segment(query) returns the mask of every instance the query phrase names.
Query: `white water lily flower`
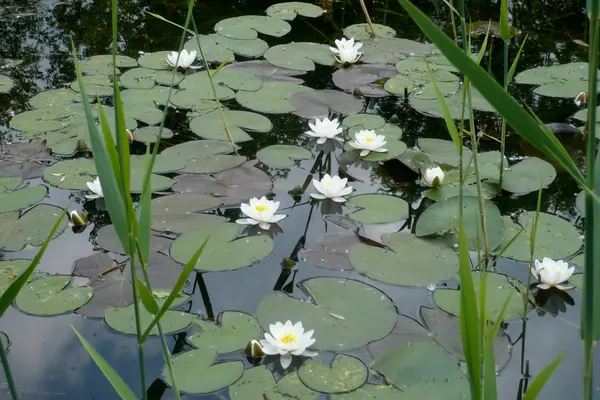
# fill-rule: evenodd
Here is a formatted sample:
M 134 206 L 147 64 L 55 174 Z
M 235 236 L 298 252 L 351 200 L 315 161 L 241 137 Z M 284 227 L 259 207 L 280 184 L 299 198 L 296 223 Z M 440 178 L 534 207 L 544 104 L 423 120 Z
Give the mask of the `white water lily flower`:
M 174 51 L 167 55 L 166 60 L 167 64 L 172 67 L 177 67 L 177 69 L 181 71 L 185 71 L 189 67 L 192 65 L 196 58 L 196 52 L 197 51 L 193 50 L 189 52 L 184 49 L 179 53 Z M 179 55 L 179 60 L 177 59 Z
M 330 47 L 330 50 L 334 53 L 334 57 L 336 61 L 342 64 L 350 63 L 354 63 L 358 61 L 363 54 L 363 53 L 358 51 L 364 44 L 358 42 L 355 44 L 354 38 L 347 39 L 343 38 L 340 40 L 335 40 L 336 47 Z
M 349 145 L 357 149 L 361 150 L 360 155 L 362 157 L 368 155 L 370 151 L 377 152 L 387 152 L 387 149 L 383 148 L 386 143 L 385 136 L 381 135 L 377 135 L 374 130 L 362 130 L 355 134 L 355 140 L 349 142 Z
M 256 198 L 252 198 L 249 200 L 249 204 L 243 202 L 240 207 L 241 211 L 249 218 L 239 219 L 236 222 L 240 224 L 258 225 L 263 229 L 268 230 L 271 223 L 276 223 L 285 218 L 287 216 L 283 214 L 275 215 L 280 203 L 269 200 L 264 196 L 260 199 Z
M 534 275 L 538 281 L 537 287 L 540 289 L 548 289 L 552 287 L 555 287 L 561 290 L 568 290 L 572 288 L 571 286 L 561 284 L 569 279 L 573 273 L 575 268 L 573 267 L 569 267 L 567 262 L 563 261 L 555 261 L 545 256 L 542 261 L 535 259 L 535 266 L 531 268 L 532 275 Z
M 293 325 L 289 320 L 284 324 L 278 322 L 269 326 L 270 333 L 265 333 L 265 339 L 260 340 L 264 354 L 271 355 L 280 355 L 280 364 L 284 370 L 291 364 L 292 356 L 297 356 L 314 357 L 319 353 L 306 349 L 312 345 L 316 340 L 312 337 L 314 330 L 305 332 L 301 321 Z
M 314 124 L 309 123 L 310 131 L 304 133 L 309 136 L 318 138 L 317 144 L 321 144 L 325 143 L 329 139 L 337 140 L 341 142 L 343 139 L 337 136 L 344 130 L 340 126 L 338 119 L 329 120 L 329 118 L 324 118 L 322 121 L 317 118 Z
M 348 178 L 341 179 L 338 175 L 332 177 L 326 173 L 321 181 L 313 179 L 312 183 L 319 193 L 311 193 L 310 196 L 316 199 L 324 199 L 328 198 L 341 203 L 347 201 L 344 197 L 352 192 L 353 188 L 346 186 Z
M 427 168 L 423 175 L 423 179 L 425 183 L 429 186 L 434 187 L 439 186 L 442 184 L 445 175 L 443 170 L 439 166 L 437 167 Z
M 93 181 L 89 182 L 86 183 L 89 190 L 93 192 L 93 194 L 85 195 L 86 198 L 90 200 L 96 199 L 104 197 L 103 194 L 103 190 L 100 183 L 99 177 L 96 177 Z

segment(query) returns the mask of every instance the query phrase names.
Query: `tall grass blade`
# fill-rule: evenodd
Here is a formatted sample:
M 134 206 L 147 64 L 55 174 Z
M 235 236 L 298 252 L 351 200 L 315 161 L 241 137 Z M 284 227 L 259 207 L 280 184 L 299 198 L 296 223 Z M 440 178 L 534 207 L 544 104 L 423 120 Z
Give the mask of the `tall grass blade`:
M 11 400 L 19 400 L 20 398 L 12 372 L 8 358 L 7 352 L 4 344 L 0 343 L 0 360 L 9 389 L 11 396 Z
M 158 304 L 151 291 L 135 274 L 134 277 L 137 281 L 136 283 L 138 292 L 142 303 L 148 312 L 155 315 L 159 312 L 159 308 Z
M 124 400 L 140 400 L 131 390 L 115 370 L 110 365 L 94 348 L 77 330 L 76 328 L 71 325 L 72 328 L 79 339 L 98 367 L 118 394 Z
M 508 17 L 508 0 L 502 0 L 500 10 L 500 22 L 501 38 L 505 42 L 505 47 L 510 39 L 510 31 Z
M 555 360 L 544 368 L 530 383 L 527 390 L 523 396 L 523 400 L 532 400 L 536 399 L 539 394 L 544 386 L 551 376 L 561 361 L 565 354 L 559 355 Z
M 187 28 L 171 21 L 158 14 L 153 13 L 149 11 L 145 10 L 144 12 L 148 14 L 149 15 L 168 23 L 177 27 L 192 35 L 194 35 L 195 34 L 193 30 Z
M 504 303 L 495 322 L 490 329 L 487 330 L 486 334 L 486 338 L 484 346 L 484 353 L 483 357 L 484 365 L 484 400 L 497 400 L 496 369 L 494 349 L 495 339 L 497 337 L 502 320 L 512 296 L 512 290 Z

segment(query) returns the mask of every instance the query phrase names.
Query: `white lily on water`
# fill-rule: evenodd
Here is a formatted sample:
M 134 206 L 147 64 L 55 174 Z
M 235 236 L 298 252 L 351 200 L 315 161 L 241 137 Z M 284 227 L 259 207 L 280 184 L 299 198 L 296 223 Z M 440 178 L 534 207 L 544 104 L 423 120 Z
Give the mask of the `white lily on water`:
M 175 51 L 168 54 L 166 58 L 167 64 L 172 67 L 177 67 L 177 70 L 184 71 L 192 65 L 196 58 L 196 50 L 188 51 L 184 49 L 179 53 Z
M 357 132 L 355 136 L 355 140 L 349 142 L 349 145 L 355 148 L 360 150 L 360 156 L 363 157 L 367 155 L 371 152 L 387 152 L 387 149 L 383 147 L 386 143 L 385 136 L 383 135 L 377 135 L 374 130 L 362 130 Z
M 320 200 L 328 198 L 341 203 L 347 201 L 344 197 L 351 193 L 354 189 L 351 187 L 347 187 L 347 178 L 342 179 L 337 175 L 332 177 L 326 173 L 320 181 L 315 179 L 312 182 L 314 186 L 319 193 L 311 193 L 310 196 L 315 199 L 320 199 Z
M 270 224 L 279 222 L 287 216 L 283 214 L 276 215 L 275 213 L 279 207 L 280 203 L 269 200 L 264 196 L 260 199 L 256 198 L 250 198 L 249 203 L 242 203 L 240 207 L 242 212 L 249 218 L 238 219 L 236 222 L 240 224 L 259 225 L 263 229 L 267 230 L 270 228 Z
M 439 186 L 442 184 L 445 175 L 443 170 L 438 166 L 436 167 L 432 167 L 426 169 L 423 175 L 423 179 L 426 185 L 433 187 Z
M 357 42 L 356 44 L 354 38 L 347 39 L 343 38 L 338 40 L 334 40 L 337 47 L 330 47 L 330 50 L 334 53 L 334 57 L 336 61 L 342 64 L 353 63 L 357 62 L 361 57 L 363 53 L 358 51 L 363 45 L 363 43 Z
M 314 124 L 309 123 L 310 131 L 304 132 L 308 136 L 318 138 L 317 144 L 321 144 L 325 143 L 329 139 L 336 140 L 341 142 L 343 139 L 337 136 L 344 130 L 340 126 L 338 119 L 329 120 L 331 119 L 325 117 L 322 121 L 317 118 Z
M 103 191 L 102 187 L 100 183 L 99 177 L 96 177 L 93 181 L 89 182 L 86 183 L 89 190 L 94 193 L 87 195 L 85 195 L 86 198 L 90 200 L 96 199 L 104 197 L 103 195 Z
M 559 260 L 560 261 L 555 261 L 545 256 L 542 261 L 535 259 L 535 266 L 531 268 L 532 275 L 535 276 L 538 281 L 537 287 L 540 289 L 548 289 L 552 287 L 562 290 L 567 290 L 572 289 L 572 286 L 562 284 L 570 278 L 574 271 L 575 267 L 569 267 L 567 262 Z
M 289 320 L 284 324 L 277 322 L 269 326 L 270 333 L 265 333 L 265 338 L 260 340 L 263 353 L 267 355 L 280 355 L 280 363 L 283 369 L 288 368 L 292 361 L 292 356 L 314 357 L 319 353 L 307 349 L 316 341 L 312 337 L 314 330 L 305 332 L 301 321 L 294 324 Z

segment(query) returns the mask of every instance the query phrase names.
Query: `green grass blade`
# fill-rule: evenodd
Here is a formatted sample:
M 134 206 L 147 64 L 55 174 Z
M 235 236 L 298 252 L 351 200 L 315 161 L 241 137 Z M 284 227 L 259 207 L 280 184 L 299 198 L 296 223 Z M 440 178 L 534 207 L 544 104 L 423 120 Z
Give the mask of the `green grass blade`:
M 146 150 L 146 156 L 145 160 L 149 162 L 145 174 L 143 188 L 139 203 L 138 215 L 139 225 L 137 243 L 139 251 L 140 262 L 142 265 L 146 265 L 148 261 L 150 252 L 151 228 L 151 196 L 150 179 L 152 170 L 152 166 L 149 164 L 153 161 L 149 157 L 149 143 Z M 159 136 L 163 131 L 159 130 Z M 155 145 L 155 149 L 160 146 Z
M 137 280 L 137 289 L 142 303 L 148 312 L 155 315 L 159 312 L 159 306 L 150 289 L 138 278 L 136 273 L 133 278 Z
M 148 11 L 143 11 L 146 13 L 158 19 L 168 23 L 181 29 L 192 35 L 195 35 L 195 32 L 192 30 L 175 23 L 169 20 L 158 14 L 153 13 Z
M 436 82 L 435 77 L 430 68 L 428 63 L 426 63 L 427 68 L 430 76 L 439 105 L 442 111 L 443 117 L 452 140 L 458 151 L 460 152 L 462 145 L 462 141 L 459 134 L 455 123 L 443 95 L 440 90 Z
M 63 219 L 66 215 L 66 210 L 68 210 L 71 204 L 70 202 L 66 209 L 63 210 L 40 249 L 35 256 L 28 267 L 7 289 L 0 298 L 0 318 L 10 306 L 22 288 L 27 282 L 37 267 L 45 252 L 49 244 L 56 233 Z
M 131 390 L 119 375 L 110 365 L 94 348 L 77 330 L 76 328 L 71 325 L 72 328 L 85 348 L 101 371 L 115 390 L 123 400 L 139 400 L 138 398 Z
M 131 174 L 130 161 L 129 138 L 126 130 L 125 119 L 119 86 L 118 85 L 117 77 L 115 77 L 113 82 L 114 88 L 114 105 L 116 132 L 116 147 L 118 156 L 120 171 L 122 190 L 122 196 L 125 202 L 128 219 L 129 224 L 133 223 L 134 216 L 132 200 L 130 194 L 130 178 Z
M 185 266 L 171 292 L 149 326 L 143 334 L 141 338 L 141 343 L 144 343 L 151 331 L 171 305 L 186 283 L 189 276 L 196 264 L 210 238 L 210 235 L 191 258 Z
M 528 37 L 529 36 L 526 36 L 521 44 L 521 45 L 515 57 L 507 74 L 507 82 L 511 81 L 516 71 L 517 65 L 523 50 Z
M 551 376 L 561 361 L 565 354 L 563 353 L 557 357 L 554 361 L 544 368 L 530 383 L 523 397 L 523 400 L 532 400 L 536 399 L 539 394 L 544 386 Z
M 508 17 L 508 0 L 501 0 L 500 17 L 500 24 L 501 36 L 502 40 L 506 43 L 510 40 L 510 33 Z
M 500 326 L 512 295 L 512 291 L 507 298 L 494 324 L 486 333 L 486 339 L 484 345 L 484 400 L 493 400 L 497 399 L 496 370 L 494 347 L 495 339 L 498 334 Z

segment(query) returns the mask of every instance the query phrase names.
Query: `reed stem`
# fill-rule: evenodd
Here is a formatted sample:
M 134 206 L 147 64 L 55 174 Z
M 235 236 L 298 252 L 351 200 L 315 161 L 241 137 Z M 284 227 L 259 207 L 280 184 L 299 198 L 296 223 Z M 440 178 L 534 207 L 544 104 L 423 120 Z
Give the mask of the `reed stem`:
M 14 379 L 10 366 L 6 350 L 4 344 L 0 343 L 0 357 L 3 368 L 5 375 L 9 388 L 11 394 L 12 400 L 19 400 L 19 396 Z

